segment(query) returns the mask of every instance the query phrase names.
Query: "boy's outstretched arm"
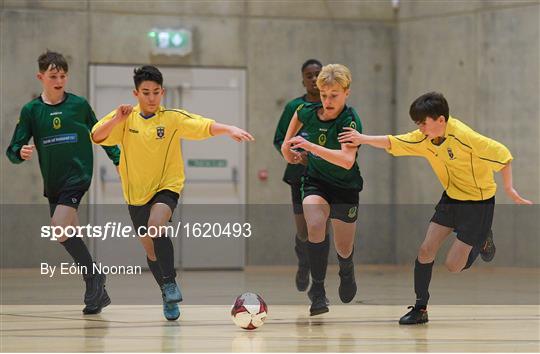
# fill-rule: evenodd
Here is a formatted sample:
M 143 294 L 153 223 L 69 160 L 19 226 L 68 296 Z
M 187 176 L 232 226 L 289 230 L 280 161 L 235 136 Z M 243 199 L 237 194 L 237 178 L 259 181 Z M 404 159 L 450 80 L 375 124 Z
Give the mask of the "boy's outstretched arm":
M 517 204 L 524 204 L 529 205 L 533 204 L 532 201 L 522 198 L 516 190 L 514 189 L 513 184 L 512 169 L 511 162 L 509 162 L 500 171 L 502 175 L 503 179 L 504 189 L 507 195 Z
M 108 138 L 112 131 L 115 126 L 125 121 L 131 113 L 133 109 L 132 105 L 127 104 L 123 104 L 118 107 L 113 117 L 102 124 L 96 125 L 92 130 L 92 134 L 91 136 L 94 143 L 99 144 Z
M 355 146 L 360 146 L 361 144 L 365 144 L 373 146 L 378 148 L 387 149 L 391 147 L 391 143 L 387 135 L 381 136 L 375 136 L 367 135 L 359 133 L 356 129 L 349 127 L 344 127 L 345 132 L 339 133 L 338 140 L 340 143 Z
M 244 130 L 235 126 L 223 124 L 217 122 L 213 122 L 210 127 L 210 134 L 213 136 L 223 135 L 227 135 L 236 141 L 240 142 L 241 141 L 253 141 L 255 140 L 251 134 Z

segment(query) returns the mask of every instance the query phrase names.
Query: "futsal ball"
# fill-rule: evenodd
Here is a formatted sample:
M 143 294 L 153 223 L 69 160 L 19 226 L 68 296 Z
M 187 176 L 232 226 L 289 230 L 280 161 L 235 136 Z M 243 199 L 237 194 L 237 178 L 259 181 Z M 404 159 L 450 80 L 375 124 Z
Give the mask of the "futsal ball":
M 268 313 L 268 308 L 262 297 L 257 294 L 247 292 L 237 297 L 231 310 L 232 319 L 235 324 L 240 327 L 247 330 L 253 330 L 263 325 Z

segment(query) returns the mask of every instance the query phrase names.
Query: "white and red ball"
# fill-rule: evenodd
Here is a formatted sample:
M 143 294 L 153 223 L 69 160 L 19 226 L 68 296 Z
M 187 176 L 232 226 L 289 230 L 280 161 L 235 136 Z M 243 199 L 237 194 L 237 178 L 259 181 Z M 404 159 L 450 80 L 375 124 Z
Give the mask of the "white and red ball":
M 268 313 L 268 308 L 262 297 L 257 294 L 248 292 L 237 297 L 233 306 L 232 305 L 231 313 L 232 319 L 235 324 L 240 327 L 247 330 L 253 330 L 263 325 Z

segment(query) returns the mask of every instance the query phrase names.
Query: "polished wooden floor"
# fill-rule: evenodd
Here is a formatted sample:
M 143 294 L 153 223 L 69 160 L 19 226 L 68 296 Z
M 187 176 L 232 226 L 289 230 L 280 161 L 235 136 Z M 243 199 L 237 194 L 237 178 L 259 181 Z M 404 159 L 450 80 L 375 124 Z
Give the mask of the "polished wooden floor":
M 456 276 L 436 267 L 432 286 L 432 304 L 429 309 L 430 323 L 417 326 L 398 326 L 397 321 L 413 297 L 411 287 L 412 273 L 409 267 L 363 266 L 356 272 L 360 291 L 352 304 L 342 305 L 337 297 L 337 270 L 332 266 L 328 273 L 328 294 L 331 302 L 330 313 L 314 317 L 308 316 L 308 303 L 304 293 L 296 292 L 292 280 L 294 268 L 251 268 L 244 272 L 180 272 L 185 300 L 180 319 L 174 323 L 164 320 L 158 300 L 149 305 L 141 304 L 147 296 L 157 298 L 150 274 L 146 273 L 136 279 L 111 276 L 107 282 L 113 303 L 99 315 L 82 316 L 80 304 L 41 305 L 31 299 L 30 289 L 40 287 L 40 277 L 30 270 L 2 270 L 1 352 L 265 352 L 465 352 L 540 352 L 539 269 L 481 268 Z M 246 331 L 234 326 L 229 317 L 230 301 L 236 294 L 248 290 L 262 293 L 269 305 L 269 316 L 265 325 L 254 331 Z M 73 279 L 56 280 L 55 286 L 42 287 L 44 297 L 66 298 L 66 282 L 81 280 Z M 73 297 L 80 297 L 81 288 L 72 289 Z M 126 299 L 134 304 L 121 304 Z

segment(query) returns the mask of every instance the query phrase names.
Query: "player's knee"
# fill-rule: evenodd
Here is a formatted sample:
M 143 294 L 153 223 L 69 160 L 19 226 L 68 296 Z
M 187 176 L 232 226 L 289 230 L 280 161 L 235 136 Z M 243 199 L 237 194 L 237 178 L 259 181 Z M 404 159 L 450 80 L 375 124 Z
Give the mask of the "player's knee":
M 162 233 L 163 235 L 163 225 L 155 218 L 150 218 L 148 221 L 147 232 L 147 236 L 153 237 L 152 238 L 161 236 Z
M 423 243 L 420 247 L 418 253 L 418 259 L 423 263 L 427 263 L 431 262 L 434 258 L 435 257 L 434 250 L 427 243 Z
M 351 254 L 353 250 L 353 246 L 349 244 L 345 245 L 346 244 L 336 244 L 336 251 L 339 255 L 340 257 L 344 258 L 348 258 Z

